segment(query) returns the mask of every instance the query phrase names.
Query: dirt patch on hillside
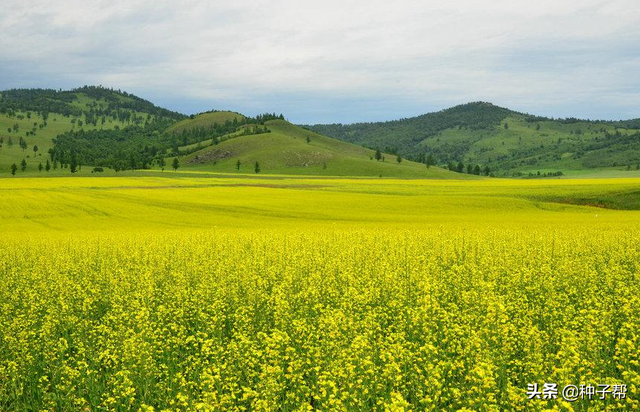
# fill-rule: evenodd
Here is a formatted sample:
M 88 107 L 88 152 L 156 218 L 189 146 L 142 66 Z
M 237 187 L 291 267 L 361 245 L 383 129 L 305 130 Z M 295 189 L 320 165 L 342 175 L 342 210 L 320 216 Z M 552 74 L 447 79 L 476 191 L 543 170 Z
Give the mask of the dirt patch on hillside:
M 309 152 L 305 153 L 295 152 L 286 152 L 285 155 L 286 160 L 285 164 L 290 167 L 305 167 L 321 165 L 332 159 L 334 157 L 330 154 L 318 152 Z
M 228 158 L 233 157 L 237 155 L 237 153 L 227 150 L 215 149 L 210 151 L 197 155 L 188 161 L 187 164 L 192 165 L 196 165 L 201 164 L 210 163 Z

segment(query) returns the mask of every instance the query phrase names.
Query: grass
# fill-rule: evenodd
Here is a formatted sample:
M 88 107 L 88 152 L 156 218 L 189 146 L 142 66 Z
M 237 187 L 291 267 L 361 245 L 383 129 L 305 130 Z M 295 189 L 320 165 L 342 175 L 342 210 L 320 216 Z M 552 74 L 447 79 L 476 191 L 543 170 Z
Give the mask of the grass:
M 53 145 L 53 139 L 61 133 L 82 128 L 72 121 L 85 120 L 74 116 L 66 117 L 61 114 L 51 113 L 46 124 L 41 130 L 40 125 L 44 124 L 43 118 L 34 112 L 28 118 L 26 112 L 18 112 L 15 117 L 0 113 L 0 136 L 4 141 L 0 150 L 0 178 L 9 176 L 11 164 L 15 163 L 19 167 L 22 160 L 26 160 L 29 170 L 36 171 L 39 163 L 45 164 L 48 157 L 48 151 Z M 82 129 L 88 130 L 101 129 L 112 129 L 116 127 L 124 128 L 130 124 L 108 118 L 103 126 L 99 121 L 97 126 L 83 124 Z M 84 96 L 73 103 L 77 105 L 84 106 L 96 100 Z M 20 136 L 27 142 L 28 148 L 23 151 L 19 145 Z M 26 136 L 26 131 L 32 131 L 35 126 L 35 136 Z M 16 124 L 20 127 L 17 131 L 7 131 Z M 145 118 L 145 113 L 136 112 L 136 115 Z M 33 152 L 33 146 L 38 146 L 38 153 Z M 8 143 L 10 138 L 13 143 L 11 147 Z M 17 117 L 23 115 L 23 120 Z
M 564 152 L 561 147 L 569 145 L 579 145 L 583 142 L 591 141 L 597 137 L 604 139 L 605 133 L 615 134 L 617 129 L 623 134 L 632 134 L 634 130 L 618 129 L 613 126 L 584 121 L 568 124 L 553 121 L 527 122 L 524 116 L 515 114 L 507 117 L 501 124 L 508 123 L 508 129 L 501 127 L 489 130 L 476 130 L 455 128 L 445 130 L 435 136 L 426 139 L 421 143 L 427 150 L 437 148 L 444 144 L 455 146 L 467 146 L 468 150 L 464 160 L 484 164 L 490 163 L 504 156 L 508 157 L 514 152 L 531 152 L 531 156 L 523 155 L 514 169 L 527 172 L 547 169 L 557 171 L 583 170 L 582 160 L 574 156 L 575 152 Z M 529 160 L 536 165 L 527 165 Z M 548 150 L 540 151 L 541 147 Z M 580 134 L 574 133 L 580 129 Z M 621 163 L 620 167 L 628 165 Z M 540 129 L 535 128 L 539 123 Z
M 395 155 L 385 154 L 385 161 L 375 161 L 374 151 L 320 135 L 281 120 L 274 120 L 266 123 L 271 133 L 235 137 L 189 155 L 181 159 L 182 166 L 190 169 L 217 172 L 255 174 L 255 162 L 260 163 L 261 173 L 298 175 L 336 176 L 418 177 L 429 178 L 471 178 L 465 175 L 455 174 L 437 167 L 428 168 L 424 165 L 404 160 L 398 164 Z M 237 170 L 238 159 L 242 166 Z
M 199 114 L 193 118 L 183 120 L 174 124 L 167 129 L 168 132 L 173 133 L 179 133 L 184 130 L 201 127 L 206 128 L 210 127 L 217 123 L 224 123 L 227 121 L 231 121 L 235 119 L 240 120 L 244 118 L 244 116 L 235 112 L 221 111 L 216 112 L 211 112 Z
M 311 128 L 332 137 L 372 147 L 396 147 L 401 154 L 416 158 L 422 155 L 431 154 L 442 164 L 462 162 L 466 164 L 487 165 L 501 176 L 511 176 L 516 172 L 534 173 L 544 169 L 568 173 L 581 170 L 635 167 L 640 163 L 640 147 L 635 140 L 626 136 L 637 134 L 637 130 L 623 127 L 624 123 L 609 123 L 597 121 L 560 121 L 552 119 L 535 118 L 484 103 L 472 103 L 417 117 L 388 122 L 345 125 L 316 125 Z

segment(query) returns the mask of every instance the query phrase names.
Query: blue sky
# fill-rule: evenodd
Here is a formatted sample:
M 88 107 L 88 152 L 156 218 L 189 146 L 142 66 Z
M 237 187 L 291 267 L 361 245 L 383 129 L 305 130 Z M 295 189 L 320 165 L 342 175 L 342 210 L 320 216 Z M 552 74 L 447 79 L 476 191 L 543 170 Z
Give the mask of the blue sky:
M 640 3 L 636 0 L 550 0 L 432 1 L 325 0 L 321 2 L 285 0 L 186 1 L 120 0 L 1 0 L 0 5 L 0 89 L 20 87 L 70 88 L 98 84 L 132 92 L 163 106 L 186 113 L 226 108 L 252 115 L 267 111 L 281 112 L 296 123 L 318 123 L 374 121 L 408 117 L 472 101 L 484 100 L 519 111 L 548 116 L 617 119 L 640 117 Z

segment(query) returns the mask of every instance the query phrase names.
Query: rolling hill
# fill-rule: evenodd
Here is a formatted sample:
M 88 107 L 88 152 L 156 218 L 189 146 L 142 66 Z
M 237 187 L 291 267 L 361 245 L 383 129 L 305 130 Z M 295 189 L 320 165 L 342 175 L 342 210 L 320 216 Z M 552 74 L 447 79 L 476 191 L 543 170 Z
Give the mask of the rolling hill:
M 180 159 L 180 171 L 186 170 L 228 173 L 256 173 L 255 162 L 259 163 L 261 173 L 342 176 L 429 177 L 462 177 L 447 170 L 407 161 L 398 162 L 396 156 L 387 154 L 377 162 L 374 151 L 314 133 L 286 122 L 283 115 L 268 112 L 254 118 L 230 111 L 213 111 L 187 116 L 158 107 L 143 99 L 124 92 L 98 87 L 85 87 L 68 91 L 37 89 L 8 90 L 0 94 L 0 175 L 9 175 L 15 164 L 17 176 L 87 174 L 94 172 L 113 174 L 123 171 L 171 168 L 174 158 Z
M 241 121 L 247 118 L 243 115 L 238 113 L 226 111 L 210 111 L 212 112 L 201 113 L 197 115 L 193 115 L 188 118 L 178 122 L 167 128 L 167 132 L 172 133 L 179 133 L 190 130 L 201 128 L 209 128 L 218 124 L 223 124 L 226 122 Z
M 412 118 L 376 123 L 318 125 L 298 127 L 286 122 L 282 114 L 268 113 L 252 117 L 229 111 L 212 111 L 189 116 L 167 110 L 139 97 L 121 91 L 91 86 L 72 90 L 24 89 L 8 90 L 0 93 L 0 176 L 11 173 L 14 166 L 18 175 L 46 173 L 59 174 L 100 172 L 109 174 L 132 170 L 170 167 L 174 157 L 181 161 L 181 169 L 233 173 L 255 173 L 255 163 L 259 162 L 261 173 L 339 176 L 462 177 L 449 171 L 502 176 L 541 176 L 583 172 L 587 170 L 605 170 L 609 173 L 624 173 L 628 170 L 640 170 L 640 120 L 614 122 L 547 118 L 524 114 L 483 102 L 471 103 Z M 384 159 L 376 159 L 376 150 Z
M 417 160 L 421 160 L 430 155 L 434 157 L 437 164 L 446 165 L 459 163 L 487 165 L 502 175 L 518 175 L 540 171 L 582 171 L 586 169 L 606 169 L 635 170 L 640 165 L 640 119 L 619 122 L 570 119 L 554 119 L 523 114 L 483 102 L 477 102 L 458 106 L 435 113 L 395 121 L 372 123 L 315 125 L 307 126 L 310 130 L 348 142 L 372 148 L 379 148 Z
M 403 160 L 399 163 L 396 156 L 387 154 L 379 161 L 375 160 L 375 151 L 330 138 L 294 125 L 284 120 L 267 120 L 264 125 L 269 131 L 256 134 L 241 133 L 226 139 L 216 145 L 212 145 L 184 156 L 180 159 L 182 166 L 191 169 L 230 173 L 255 173 L 255 166 L 257 161 L 261 173 L 282 174 L 340 176 L 376 176 L 391 177 L 460 178 L 460 175 L 435 167 L 428 168 L 423 164 Z
M 9 173 L 11 164 L 15 164 L 20 168 L 24 159 L 27 171 L 34 172 L 40 163 L 46 164 L 47 159 L 52 160 L 48 151 L 54 147 L 53 139 L 67 132 L 116 131 L 134 127 L 143 128 L 152 125 L 163 129 L 187 116 L 158 107 L 143 99 L 127 93 L 99 87 L 84 87 L 69 91 L 60 91 L 44 89 L 17 89 L 0 92 L 0 174 Z

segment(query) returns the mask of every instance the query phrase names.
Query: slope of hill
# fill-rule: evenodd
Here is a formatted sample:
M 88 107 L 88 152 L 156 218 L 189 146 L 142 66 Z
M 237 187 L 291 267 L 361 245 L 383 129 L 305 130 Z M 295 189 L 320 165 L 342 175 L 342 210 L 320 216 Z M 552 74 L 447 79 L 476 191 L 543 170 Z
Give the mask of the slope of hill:
M 21 162 L 25 160 L 26 170 L 35 171 L 40 163 L 45 164 L 49 156 L 49 151 L 53 146 L 53 139 L 62 134 L 71 131 L 114 130 L 132 127 L 143 127 L 155 124 L 163 128 L 187 116 L 158 107 L 145 100 L 127 93 L 99 87 L 84 87 L 68 91 L 59 91 L 43 89 L 18 89 L 3 91 L 0 95 L 0 174 L 9 173 L 12 163 L 21 169 Z
M 345 176 L 421 177 L 428 178 L 460 178 L 460 175 L 435 167 L 427 168 L 425 165 L 404 160 L 398 163 L 395 155 L 385 154 L 384 160 L 376 161 L 372 150 L 330 138 L 294 125 L 283 120 L 273 120 L 265 122 L 269 133 L 251 134 L 230 138 L 214 146 L 205 148 L 180 159 L 182 167 L 197 170 L 206 170 L 230 173 L 255 173 L 256 161 L 259 165 L 261 173 L 270 174 Z
M 178 133 L 199 128 L 211 128 L 218 124 L 223 124 L 227 122 L 240 121 L 244 120 L 246 118 L 242 114 L 226 111 L 211 111 L 191 116 L 188 118 L 176 123 L 168 128 L 166 132 L 173 133 Z
M 458 163 L 488 165 L 493 170 L 500 170 L 504 174 L 515 174 L 533 171 L 563 171 L 603 168 L 635 169 L 640 162 L 640 121 L 634 120 L 619 122 L 595 121 L 572 119 L 553 119 L 523 114 L 482 102 L 458 106 L 438 112 L 396 121 L 373 123 L 318 125 L 310 126 L 311 130 L 342 140 L 369 147 L 384 149 L 419 161 L 432 154 L 438 164 Z

